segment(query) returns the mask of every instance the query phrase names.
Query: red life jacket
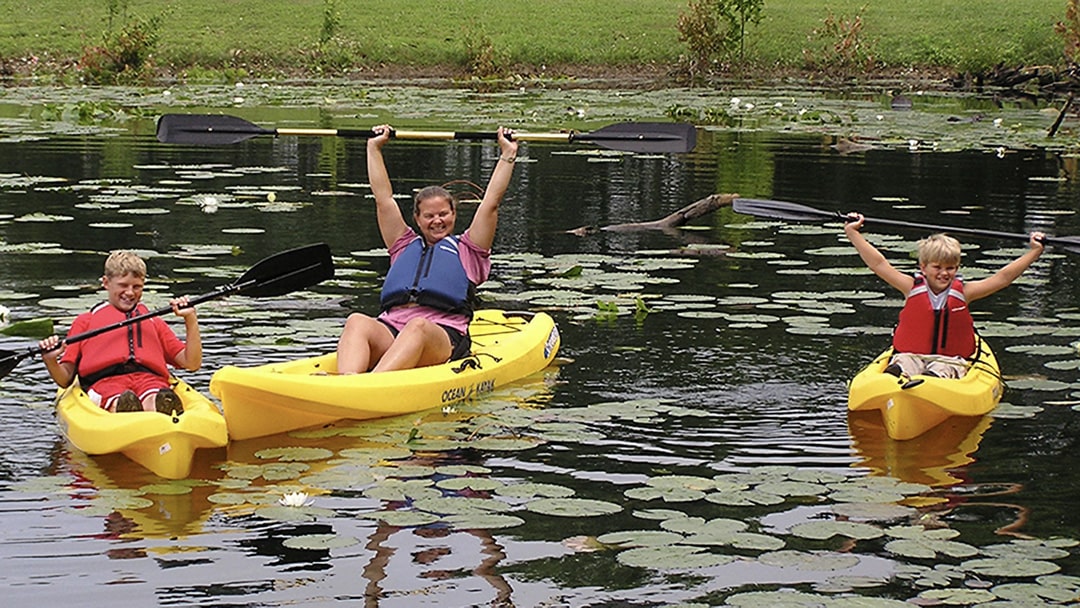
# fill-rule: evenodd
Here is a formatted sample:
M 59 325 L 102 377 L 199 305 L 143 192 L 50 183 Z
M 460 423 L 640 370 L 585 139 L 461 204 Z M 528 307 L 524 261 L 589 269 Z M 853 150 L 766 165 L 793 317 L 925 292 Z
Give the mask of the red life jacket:
M 82 386 L 87 389 L 99 380 L 109 376 L 140 371 L 149 372 L 165 378 L 169 377 L 167 362 L 174 362 L 174 355 L 185 347 L 162 319 L 154 317 L 149 319 L 104 333 L 68 346 L 63 359 L 74 363 Z M 110 325 L 147 312 L 147 307 L 141 303 L 126 313 L 104 301 L 77 317 L 71 327 L 71 333 L 78 333 Z
M 976 339 L 973 319 L 968 308 L 961 279 L 957 276 L 950 286 L 945 304 L 941 309 L 934 310 L 929 295 L 929 289 L 922 274 L 916 272 L 914 285 L 907 295 L 904 306 L 899 314 L 899 321 L 893 335 L 893 347 L 895 351 L 919 354 L 935 354 L 968 358 L 974 354 L 976 349 Z

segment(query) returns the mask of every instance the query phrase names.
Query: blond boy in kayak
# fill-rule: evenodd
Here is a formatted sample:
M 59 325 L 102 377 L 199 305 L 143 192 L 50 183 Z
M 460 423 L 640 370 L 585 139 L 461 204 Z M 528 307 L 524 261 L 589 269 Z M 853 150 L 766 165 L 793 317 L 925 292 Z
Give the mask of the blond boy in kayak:
M 369 139 L 367 145 L 368 178 L 375 198 L 379 230 L 390 255 L 391 266 L 382 288 L 380 313 L 376 318 L 356 312 L 348 317 L 337 347 L 337 371 L 341 374 L 389 371 L 434 365 L 466 356 L 470 349 L 468 330 L 475 288 L 487 279 L 491 268 L 490 255 L 498 219 L 498 209 L 511 179 L 518 147 L 507 129 L 499 128 L 497 137 L 500 153 L 481 202 L 468 229 L 460 236 L 454 235 L 456 208 L 453 196 L 440 186 L 428 186 L 415 196 L 413 215 L 419 234 L 408 226 L 396 201 L 382 154 L 382 148 L 393 132 L 389 124 L 373 128 L 376 136 Z
M 167 414 L 184 412 L 180 398 L 169 386 L 169 365 L 193 371 L 201 367 L 202 353 L 201 339 L 195 308 L 188 306 L 187 296 L 170 300 L 173 312 L 185 320 L 186 342 L 180 340 L 169 326 L 159 317 L 153 317 L 68 345 L 54 335 L 41 341 L 42 357 L 53 380 L 61 387 L 68 387 L 78 375 L 81 385 L 93 402 L 110 412 L 155 411 Z M 107 294 L 107 301 L 76 317 L 70 329 L 71 335 L 110 325 L 149 312 L 141 301 L 146 275 L 146 263 L 131 251 L 113 251 L 106 260 L 101 283 Z
M 974 325 L 968 305 L 1005 288 L 1020 276 L 1043 252 L 1043 233 L 1036 231 L 1030 234 L 1028 251 L 987 278 L 966 282 L 958 275 L 962 248 L 957 240 L 944 234 L 934 234 L 918 242 L 918 272 L 911 276 L 898 270 L 859 232 L 866 219 L 859 213 L 848 214 L 844 231 L 866 265 L 878 276 L 905 295 L 905 302 L 893 335 L 893 348 L 895 353 L 885 371 L 894 375 L 910 377 L 919 374 L 950 378 L 961 378 L 967 371 L 966 359 L 974 355 L 977 346 Z

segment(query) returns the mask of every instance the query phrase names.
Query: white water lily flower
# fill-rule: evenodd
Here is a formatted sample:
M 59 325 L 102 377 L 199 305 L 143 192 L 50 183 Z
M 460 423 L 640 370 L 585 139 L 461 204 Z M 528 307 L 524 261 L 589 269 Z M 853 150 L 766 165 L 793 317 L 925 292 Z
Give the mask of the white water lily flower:
M 304 507 L 312 505 L 314 500 L 309 500 L 308 494 L 301 492 L 291 492 L 283 495 L 283 497 L 278 501 L 280 505 L 287 507 Z
M 999 127 L 1003 124 L 1003 119 L 1001 118 L 998 118 L 994 119 L 993 124 L 995 127 Z
M 204 213 L 210 214 L 217 213 L 219 202 L 217 198 L 213 196 L 206 196 L 199 201 L 199 205 Z

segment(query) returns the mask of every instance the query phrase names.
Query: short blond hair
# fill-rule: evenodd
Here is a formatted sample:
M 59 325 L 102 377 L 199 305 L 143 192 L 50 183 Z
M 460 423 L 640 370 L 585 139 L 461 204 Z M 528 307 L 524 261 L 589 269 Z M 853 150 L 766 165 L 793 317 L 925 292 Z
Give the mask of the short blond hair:
M 129 274 L 139 278 L 145 279 L 147 271 L 145 261 L 133 252 L 126 250 L 115 250 L 110 253 L 105 262 L 104 267 L 104 273 L 106 277 L 121 277 Z
M 958 240 L 943 233 L 937 233 L 918 241 L 918 260 L 920 265 L 935 263 L 953 264 L 959 266 L 962 254 L 960 244 Z

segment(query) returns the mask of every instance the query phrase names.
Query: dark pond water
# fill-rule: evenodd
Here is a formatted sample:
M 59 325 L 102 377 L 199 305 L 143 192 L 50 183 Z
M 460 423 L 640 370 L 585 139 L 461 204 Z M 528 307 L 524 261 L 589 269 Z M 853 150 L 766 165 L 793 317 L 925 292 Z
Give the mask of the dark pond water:
M 839 154 L 830 128 L 740 121 L 701 130 L 698 149 L 681 156 L 616 154 L 585 146 L 528 144 L 501 212 L 493 277 L 483 293 L 492 306 L 550 311 L 562 331 L 561 365 L 452 410 L 246 441 L 200 455 L 191 480 L 166 483 L 120 457 L 88 458 L 66 444 L 52 416 L 52 387 L 39 360 L 26 360 L 0 383 L 0 507 L 3 511 L 0 583 L 12 604 L 310 606 L 349 600 L 371 606 L 454 606 L 887 605 L 919 596 L 919 602 L 1050 604 L 1075 600 L 1080 582 L 1076 468 L 1080 303 L 1078 256 L 1050 249 L 1020 282 L 977 305 L 979 328 L 996 349 L 1010 387 L 994 417 L 952 422 L 913 442 L 889 442 L 877 421 L 846 414 L 846 381 L 885 346 L 900 300 L 861 266 L 838 226 L 764 222 L 724 209 L 676 232 L 567 234 L 573 228 L 657 219 L 717 191 L 799 202 L 821 208 L 939 225 L 1072 235 L 1080 233 L 1075 137 L 1052 147 L 956 131 L 933 109 L 919 116 L 904 115 L 865 152 Z M 373 309 L 385 267 L 365 175 L 363 141 L 261 137 L 227 148 L 160 145 L 153 137 L 153 115 L 116 126 L 73 127 L 28 102 L 5 106 L 0 151 L 0 301 L 14 321 L 50 316 L 61 328 L 100 297 L 93 289 L 106 250 L 133 247 L 149 259 L 152 308 L 172 295 L 209 292 L 271 253 L 313 242 L 328 242 L 338 266 L 337 279 L 304 292 L 267 300 L 232 298 L 201 306 L 205 368 L 184 378 L 203 392 L 216 368 L 294 358 L 329 350 L 349 309 Z M 498 156 L 491 145 L 393 142 L 385 151 L 397 192 L 458 179 L 483 184 Z M 966 238 L 965 276 L 982 277 L 1019 253 L 1024 243 Z M 998 109 L 975 98 L 958 115 L 1001 116 L 1013 132 L 1042 129 L 1053 117 L 1028 107 Z M 890 120 L 886 98 L 815 101 L 853 125 Z M 323 126 L 324 118 L 300 108 L 243 108 L 245 118 L 295 126 Z M 922 231 L 870 231 L 895 262 L 903 263 Z M 423 120 L 403 110 L 374 115 L 339 113 L 348 126 Z M 458 441 L 456 449 L 410 450 L 406 440 L 417 429 L 422 437 Z M 309 507 L 274 508 L 286 492 L 309 493 Z M 561 516 L 539 505 L 572 494 Z M 3 349 L 23 348 L 30 341 L 6 336 Z M 909 139 L 904 124 L 932 126 Z M 758 107 L 781 108 L 768 95 L 759 95 Z M 639 106 L 662 103 L 646 93 Z

